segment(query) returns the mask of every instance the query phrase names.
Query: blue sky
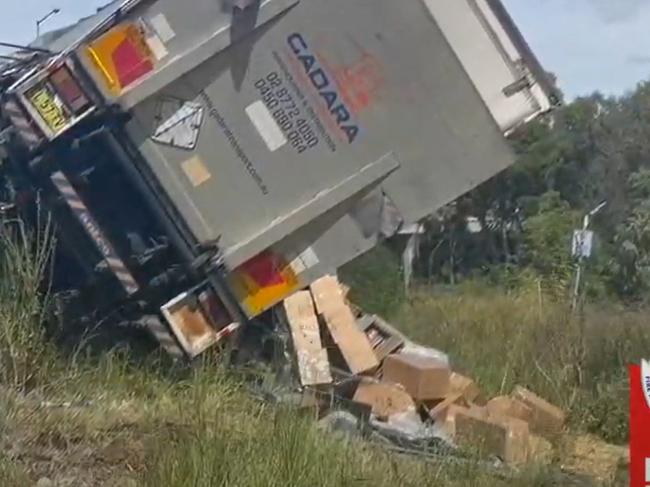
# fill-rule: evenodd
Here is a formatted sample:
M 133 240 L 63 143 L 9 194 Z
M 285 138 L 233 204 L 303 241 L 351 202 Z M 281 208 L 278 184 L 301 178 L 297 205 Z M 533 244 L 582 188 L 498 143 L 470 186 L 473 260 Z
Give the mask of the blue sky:
M 650 0 L 503 0 L 546 69 L 555 73 L 564 92 L 571 97 L 599 90 L 607 94 L 620 94 L 634 87 L 637 82 L 650 77 Z M 26 43 L 33 37 L 35 30 L 35 20 L 49 12 L 53 6 L 60 8 L 61 13 L 49 20 L 44 28 L 52 29 L 74 21 L 81 16 L 91 13 L 108 0 L 3 0 L 3 11 L 0 20 L 0 40 L 9 42 Z
M 553 72 L 558 76 L 560 87 L 571 97 L 599 90 L 607 94 L 620 94 L 633 88 L 639 80 L 650 79 L 650 0 L 503 0 L 505 4 L 546 69 Z

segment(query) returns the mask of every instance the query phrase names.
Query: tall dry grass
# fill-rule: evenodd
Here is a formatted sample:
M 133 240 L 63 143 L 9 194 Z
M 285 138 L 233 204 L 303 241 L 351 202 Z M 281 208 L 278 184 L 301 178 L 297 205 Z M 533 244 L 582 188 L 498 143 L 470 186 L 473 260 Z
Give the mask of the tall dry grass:
M 48 348 L 44 342 L 45 333 L 42 325 L 48 289 L 45 279 L 54 248 L 53 236 L 49 220 L 37 223 L 35 231 L 28 231 L 21 221 L 0 221 L 0 383 L 22 389 L 30 386 L 48 363 Z
M 12 404 L 0 407 L 0 425 L 4 437 L 20 440 L 24 455 L 10 459 L 0 454 L 0 485 L 19 486 L 31 484 L 30 447 L 44 443 L 60 451 L 60 461 L 51 467 L 51 476 L 85 475 L 89 480 L 78 485 L 102 485 L 92 470 L 101 465 L 120 485 L 167 486 L 327 486 L 366 485 L 377 487 L 401 485 L 455 487 L 519 487 L 563 485 L 555 475 L 544 470 L 495 475 L 476 463 L 448 461 L 422 462 L 375 449 L 357 440 L 343 440 L 318 430 L 312 419 L 295 410 L 280 409 L 256 402 L 247 395 L 238 380 L 219 364 L 207 363 L 191 369 L 169 370 L 155 360 L 135 365 L 120 353 L 107 354 L 98 361 L 76 356 L 72 362 L 57 354 L 45 341 L 41 325 L 47 291 L 42 281 L 53 248 L 49 231 L 30 236 L 20 225 L 0 235 L 0 383 L 19 393 Z M 584 321 L 577 320 L 560 304 L 540 297 L 534 288 L 508 294 L 494 289 L 480 288 L 459 293 L 436 295 L 424 290 L 417 293 L 392 316 L 412 338 L 448 351 L 459 368 L 475 376 L 490 395 L 507 391 L 515 384 L 524 384 L 571 410 L 574 427 L 594 429 L 604 436 L 623 438 L 619 416 L 625 411 L 619 396 L 624 386 L 624 364 L 647 351 L 648 339 L 641 325 L 646 316 L 641 312 L 624 314 L 588 313 Z M 104 451 L 107 444 L 141 445 L 122 463 L 106 465 Z M 90 451 L 89 460 L 74 464 L 74 456 Z M 42 401 L 73 405 L 61 407 L 42 407 Z M 35 401 L 22 393 L 36 390 Z M 400 301 L 390 301 L 394 310 Z M 389 286 L 380 288 L 385 295 Z
M 587 306 L 582 313 L 575 313 L 568 306 L 565 299 L 554 298 L 544 293 L 534 284 L 512 292 L 482 287 L 466 287 L 463 293 L 432 294 L 429 290 L 419 290 L 394 315 L 394 322 L 415 340 L 448 352 L 455 367 L 477 379 L 484 391 L 490 396 L 509 393 L 516 384 L 525 386 L 567 410 L 574 428 L 591 432 L 611 441 L 622 443 L 627 442 L 627 366 L 650 354 L 650 330 L 647 326 L 650 310 L 625 311 L 612 305 L 600 307 Z

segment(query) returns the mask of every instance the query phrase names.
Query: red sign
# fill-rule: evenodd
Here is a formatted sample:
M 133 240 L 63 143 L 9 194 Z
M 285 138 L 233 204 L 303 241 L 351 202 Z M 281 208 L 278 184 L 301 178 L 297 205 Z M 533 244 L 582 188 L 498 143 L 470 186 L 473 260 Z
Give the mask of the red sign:
M 650 368 L 645 363 L 643 366 L 635 365 L 630 366 L 630 487 L 650 487 L 650 407 L 649 403 L 650 391 Z

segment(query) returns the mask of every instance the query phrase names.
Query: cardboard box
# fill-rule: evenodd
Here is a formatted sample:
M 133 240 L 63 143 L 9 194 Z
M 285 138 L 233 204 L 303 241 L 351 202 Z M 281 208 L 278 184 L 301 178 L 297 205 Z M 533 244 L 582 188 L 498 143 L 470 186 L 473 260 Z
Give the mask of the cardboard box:
M 353 398 L 355 402 L 371 406 L 372 412 L 380 419 L 385 420 L 395 414 L 411 411 L 415 411 L 415 404 L 411 397 L 402 389 L 395 385 L 383 383 L 371 383 L 361 382 Z
M 452 404 L 447 410 L 445 414 L 440 417 L 440 420 L 444 421 L 443 425 L 445 430 L 450 436 L 452 439 L 455 435 L 455 422 L 456 414 L 459 412 L 469 411 L 473 415 L 483 419 L 488 419 L 488 414 L 486 408 L 472 404 L 468 407 L 457 404 Z
M 444 415 L 442 415 L 439 417 L 442 422 L 443 420 L 443 428 L 451 438 L 455 438 L 455 419 L 458 412 L 468 408 L 458 405 L 453 405 L 448 407 Z
M 325 314 L 329 312 L 336 311 L 342 306 L 346 306 L 345 298 L 337 277 L 329 275 L 321 278 L 315 281 L 311 284 L 310 289 L 316 309 L 317 313 L 321 315 Z
M 458 444 L 464 447 L 474 449 L 484 456 L 496 456 L 509 463 L 518 464 L 525 462 L 528 457 L 529 427 L 526 422 L 512 418 L 501 418 L 497 419 L 489 418 L 480 412 L 466 408 L 457 407 L 453 410 L 455 438 Z
M 424 401 L 424 406 L 431 419 L 435 421 L 444 421 L 449 409 L 452 405 L 457 405 L 467 407 L 469 406 L 460 392 L 452 392 L 444 400 L 428 401 Z
M 557 436 L 563 431 L 566 418 L 566 413 L 558 407 L 541 398 L 532 392 L 518 385 L 512 393 L 512 398 L 520 401 L 533 411 L 529 423 L 531 431 L 536 434 L 551 439 Z
M 492 420 L 483 417 L 467 408 L 459 408 L 454 410 L 455 436 L 456 442 L 462 447 L 474 450 L 483 456 L 496 456 L 503 457 L 506 449 L 507 439 L 507 429 L 504 425 Z
M 515 465 L 526 463 L 529 457 L 530 432 L 528 423 L 522 420 L 514 418 L 500 418 L 495 421 L 505 427 L 507 431 L 506 443 L 505 450 L 499 456 L 506 462 Z
M 450 392 L 450 381 L 451 371 L 447 365 L 434 359 L 414 354 L 393 354 L 386 358 L 383 365 L 383 376 L 385 381 L 401 384 L 410 395 L 417 401 L 425 401 L 446 398 Z
M 404 337 L 391 326 L 380 318 L 373 315 L 364 315 L 356 321 L 358 328 L 364 332 L 370 343 L 374 351 L 378 361 L 382 362 L 388 355 L 395 352 L 404 345 Z
M 334 276 L 327 276 L 311 284 L 311 293 L 318 312 L 322 318 L 331 336 L 334 343 L 339 350 L 349 370 L 354 374 L 359 374 L 376 370 L 380 364 L 367 337 L 357 326 L 355 317 L 350 308 L 345 302 L 337 280 Z
M 532 421 L 533 413 L 532 409 L 522 402 L 516 399 L 506 396 L 500 396 L 492 399 L 487 403 L 487 409 L 490 415 L 496 417 L 510 417 L 519 419 L 528 422 Z
M 450 377 L 450 390 L 454 393 L 460 393 L 465 400 L 469 403 L 471 403 L 477 400 L 481 393 L 480 389 L 474 381 L 470 378 L 462 375 L 456 372 L 453 372 Z
M 315 312 L 311 294 L 307 291 L 297 293 L 284 300 L 283 305 L 285 317 L 290 328 L 301 385 L 306 386 L 328 384 L 332 382 L 330 367 L 327 351 L 322 347 L 318 320 Z

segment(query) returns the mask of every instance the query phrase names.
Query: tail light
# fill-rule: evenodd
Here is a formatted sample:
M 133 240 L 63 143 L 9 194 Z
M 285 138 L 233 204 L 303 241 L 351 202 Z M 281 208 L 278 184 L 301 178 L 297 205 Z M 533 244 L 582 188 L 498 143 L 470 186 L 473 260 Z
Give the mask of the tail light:
M 49 81 L 63 101 L 71 110 L 75 115 L 79 114 L 89 107 L 90 102 L 79 84 L 73 77 L 66 66 L 59 68 L 49 76 Z

